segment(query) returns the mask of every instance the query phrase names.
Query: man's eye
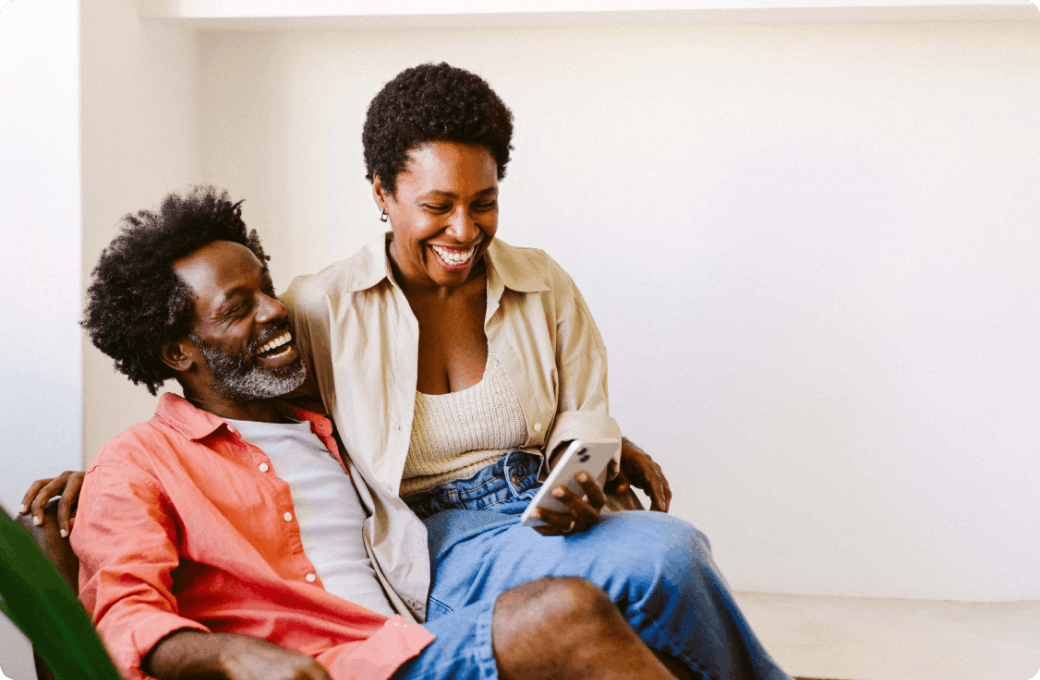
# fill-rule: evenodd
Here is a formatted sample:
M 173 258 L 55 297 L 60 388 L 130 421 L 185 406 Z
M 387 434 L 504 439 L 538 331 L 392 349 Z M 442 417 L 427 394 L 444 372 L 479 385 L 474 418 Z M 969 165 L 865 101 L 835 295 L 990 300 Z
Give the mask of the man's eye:
M 494 209 L 497 205 L 497 201 L 493 200 L 489 201 L 480 203 L 474 205 L 474 208 L 479 211 L 486 211 Z
M 248 314 L 250 308 L 249 304 L 244 303 L 233 306 L 226 315 L 230 318 L 238 319 Z

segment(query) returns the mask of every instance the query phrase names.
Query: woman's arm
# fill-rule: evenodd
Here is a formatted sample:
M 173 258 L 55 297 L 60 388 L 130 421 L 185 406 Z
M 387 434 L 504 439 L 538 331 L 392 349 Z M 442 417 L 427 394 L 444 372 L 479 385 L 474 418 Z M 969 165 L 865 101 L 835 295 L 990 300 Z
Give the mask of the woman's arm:
M 60 496 L 57 511 L 58 526 L 62 537 L 67 538 L 73 526 L 80 492 L 85 474 L 81 471 L 65 471 L 55 478 L 43 479 L 33 482 L 23 498 L 19 514 L 32 514 L 33 522 L 36 526 L 40 526 L 45 522 L 44 507 L 53 497 Z

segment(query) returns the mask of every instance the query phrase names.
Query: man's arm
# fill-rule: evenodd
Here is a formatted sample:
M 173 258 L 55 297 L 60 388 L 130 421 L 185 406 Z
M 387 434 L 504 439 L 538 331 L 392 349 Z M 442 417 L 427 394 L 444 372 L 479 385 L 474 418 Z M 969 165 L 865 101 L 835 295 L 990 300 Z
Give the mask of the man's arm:
M 134 679 L 145 678 L 139 663 L 157 642 L 176 630 L 189 629 L 207 632 L 205 625 L 179 615 L 177 599 L 172 591 L 174 570 L 180 565 L 179 542 L 176 515 L 155 479 L 144 471 L 120 460 L 106 449 L 98 457 L 98 463 L 85 475 L 75 524 L 69 541 L 80 560 L 80 598 L 123 676 Z
M 179 615 L 177 599 L 173 589 L 173 572 L 180 563 L 176 515 L 154 479 L 144 472 L 129 465 L 105 465 L 96 465 L 85 477 L 71 544 L 80 559 L 80 596 L 117 665 L 128 678 L 141 679 L 147 675 L 164 680 L 216 678 L 227 680 L 330 680 L 323 667 L 309 656 L 254 638 L 239 635 L 209 632 L 204 625 Z
M 259 639 L 227 633 L 207 633 L 194 630 L 178 630 L 160 640 L 142 660 L 141 667 L 144 672 L 160 680 L 196 680 L 214 678 L 225 680 L 331 680 L 326 671 L 314 658 Z

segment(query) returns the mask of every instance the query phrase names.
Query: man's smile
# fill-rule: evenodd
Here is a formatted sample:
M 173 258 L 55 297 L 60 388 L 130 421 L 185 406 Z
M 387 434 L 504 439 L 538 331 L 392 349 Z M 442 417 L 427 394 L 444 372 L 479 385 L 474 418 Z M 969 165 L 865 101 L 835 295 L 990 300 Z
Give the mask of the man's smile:
M 269 341 L 259 348 L 255 353 L 258 356 L 268 359 L 278 358 L 286 355 L 293 350 L 292 337 L 290 331 L 286 331 L 277 337 Z

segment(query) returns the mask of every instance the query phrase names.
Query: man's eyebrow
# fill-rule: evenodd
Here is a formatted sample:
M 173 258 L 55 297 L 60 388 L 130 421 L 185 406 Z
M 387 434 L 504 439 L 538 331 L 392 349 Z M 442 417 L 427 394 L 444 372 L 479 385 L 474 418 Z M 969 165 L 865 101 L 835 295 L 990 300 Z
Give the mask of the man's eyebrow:
M 249 292 L 249 286 L 241 285 L 224 292 L 223 299 L 214 311 L 218 315 L 226 312 L 229 307 L 239 302 L 240 298 L 247 296 Z

